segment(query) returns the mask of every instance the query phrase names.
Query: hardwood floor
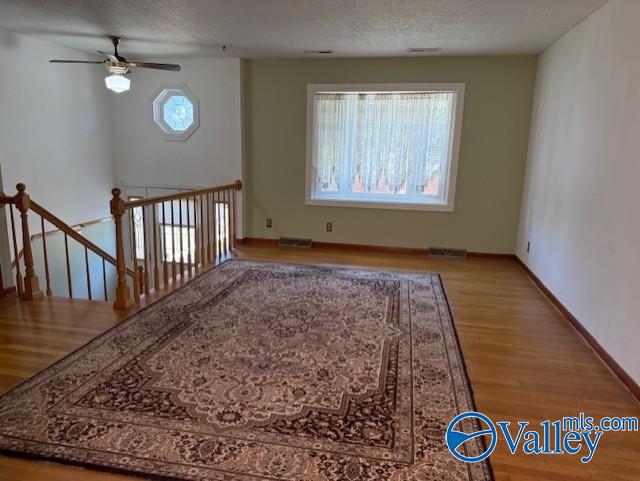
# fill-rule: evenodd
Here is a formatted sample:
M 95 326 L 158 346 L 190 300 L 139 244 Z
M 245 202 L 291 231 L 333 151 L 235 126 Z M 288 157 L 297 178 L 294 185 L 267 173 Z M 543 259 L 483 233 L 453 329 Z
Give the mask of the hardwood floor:
M 529 421 L 535 425 L 546 419 L 554 420 L 584 412 L 596 418 L 604 416 L 640 416 L 640 405 L 582 340 L 571 326 L 533 284 L 513 260 L 480 258 L 456 260 L 327 248 L 301 249 L 285 249 L 267 245 L 241 246 L 237 252 L 238 258 L 321 264 L 353 265 L 385 269 L 440 272 L 449 299 L 479 411 L 496 421 Z M 10 298 L 0 301 L 0 392 L 5 392 L 126 317 L 113 311 L 108 303 L 53 299 L 19 304 Z M 592 461 L 586 465 L 573 456 L 530 456 L 509 454 L 502 439 L 491 458 L 496 481 L 589 480 L 640 481 L 640 433 L 605 433 Z M 0 456 L 0 480 L 92 481 L 123 480 L 132 478 L 61 465 Z

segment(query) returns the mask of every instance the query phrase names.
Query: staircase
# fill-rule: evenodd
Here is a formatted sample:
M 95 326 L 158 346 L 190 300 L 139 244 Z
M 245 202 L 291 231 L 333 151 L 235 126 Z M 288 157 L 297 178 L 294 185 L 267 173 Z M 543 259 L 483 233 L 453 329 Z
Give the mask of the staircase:
M 127 201 L 122 199 L 120 189 L 113 189 L 110 204 L 111 218 L 106 221 L 113 226 L 114 254 L 108 252 L 79 232 L 78 226 L 70 226 L 36 202 L 27 194 L 25 184 L 17 184 L 17 195 L 10 196 L 0 193 L 0 206 L 7 211 L 14 260 L 11 267 L 19 300 L 33 301 L 46 296 L 52 297 L 61 295 L 62 284 L 66 284 L 64 294 L 67 298 L 112 301 L 115 309 L 123 310 L 140 303 L 143 298 L 189 280 L 196 274 L 230 257 L 236 245 L 237 231 L 237 211 L 236 192 L 242 188 L 242 183 L 237 181 L 231 184 L 187 191 L 164 196 Z M 53 232 L 62 236 L 53 246 Z

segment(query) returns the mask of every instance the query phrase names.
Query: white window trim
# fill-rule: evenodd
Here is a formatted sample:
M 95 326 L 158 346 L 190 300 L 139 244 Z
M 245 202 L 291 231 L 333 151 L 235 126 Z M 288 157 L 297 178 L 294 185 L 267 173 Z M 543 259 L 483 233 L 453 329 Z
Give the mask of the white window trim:
M 182 83 L 168 83 L 160 86 L 149 100 L 151 108 L 151 124 L 153 128 L 163 136 L 164 140 L 186 142 L 198 128 L 200 124 L 199 113 L 199 100 L 186 84 Z M 193 107 L 193 122 L 188 128 L 183 131 L 175 131 L 164 121 L 163 114 L 163 107 L 165 102 L 173 95 L 181 95 L 187 98 L 191 103 Z
M 456 184 L 464 109 L 465 83 L 412 83 L 390 84 L 307 84 L 307 112 L 305 205 L 317 206 L 352 207 L 365 208 L 451 212 L 454 210 Z M 456 92 L 449 173 L 443 198 L 447 200 L 445 204 L 431 204 L 408 202 L 402 203 L 360 199 L 356 200 L 323 199 L 313 198 L 313 174 L 314 112 L 315 106 L 314 93 L 347 92 Z

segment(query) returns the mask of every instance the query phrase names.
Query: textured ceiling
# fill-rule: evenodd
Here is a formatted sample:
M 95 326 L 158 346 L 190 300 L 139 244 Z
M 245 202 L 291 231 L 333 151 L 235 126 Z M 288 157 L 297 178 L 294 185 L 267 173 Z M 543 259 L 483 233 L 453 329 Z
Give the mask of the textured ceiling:
M 131 57 L 239 56 L 244 57 L 301 57 L 304 50 L 335 50 L 334 56 L 406 56 L 408 47 L 440 47 L 443 55 L 481 54 L 538 53 L 608 0 L 223 0 L 0 0 L 0 27 L 86 51 L 109 48 L 105 35 L 117 35 L 123 38 L 122 53 Z M 226 53 L 220 48 L 227 44 Z

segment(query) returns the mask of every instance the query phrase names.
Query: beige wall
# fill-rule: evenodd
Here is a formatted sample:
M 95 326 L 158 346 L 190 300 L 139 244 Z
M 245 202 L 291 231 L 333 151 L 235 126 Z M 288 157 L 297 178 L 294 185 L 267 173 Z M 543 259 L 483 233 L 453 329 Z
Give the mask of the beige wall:
M 112 144 L 110 102 L 115 95 L 104 87 L 105 70 L 99 65 L 71 65 L 49 64 L 49 58 L 94 59 L 94 56 L 0 29 L 0 65 L 12 65 L 0 73 L 0 92 L 2 110 L 11 115 L 0 115 L 0 156 L 5 192 L 10 195 L 16 194 L 16 184 L 23 181 L 27 186 L 27 192 L 38 202 L 70 224 L 74 224 L 106 216 L 109 212 L 110 190 L 115 184 Z M 34 215 L 32 225 L 40 227 Z
M 125 94 L 115 97 L 111 104 L 114 121 L 114 152 L 118 181 L 128 192 L 127 186 L 166 187 L 199 187 L 228 184 L 242 178 L 242 117 L 241 94 L 241 62 L 239 58 L 167 59 L 162 61 L 181 64 L 181 72 L 173 72 L 139 69 L 131 76 L 132 88 Z M 166 141 L 151 122 L 152 110 L 151 100 L 163 84 L 184 83 L 198 97 L 200 113 L 200 126 L 186 142 Z
M 540 62 L 517 254 L 609 353 L 636 381 L 640 383 L 640 352 L 637 347 L 640 336 L 640 285 L 638 279 L 640 268 L 640 217 L 636 209 L 640 203 L 640 60 L 638 55 L 640 4 L 637 0 L 613 0 L 543 52 Z M 528 241 L 532 244 L 528 253 L 526 248 Z
M 282 236 L 310 237 L 317 241 L 416 247 L 437 246 L 466 248 L 472 251 L 514 253 L 536 70 L 536 58 L 532 56 L 495 56 L 491 57 L 443 57 L 400 59 L 327 59 L 247 60 L 244 66 L 245 97 L 246 219 L 246 236 L 275 238 Z M 464 118 L 454 213 L 304 206 L 305 193 L 306 87 L 308 83 L 373 83 L 379 82 L 466 82 Z M 326 221 L 333 221 L 333 233 L 325 232 Z M 267 217 L 273 218 L 273 229 L 266 229 Z
M 0 29 L 0 64 L 7 66 L 0 74 L 0 93 L 3 115 L 0 115 L 0 163 L 2 170 L 1 187 L 7 195 L 15 195 L 17 182 L 26 182 L 28 193 L 38 202 L 70 224 L 75 224 L 106 216 L 109 212 L 110 189 L 116 184 L 112 159 L 110 102 L 113 94 L 104 87 L 105 70 L 98 65 L 56 65 L 47 63 L 52 58 L 90 59 L 96 57 L 84 53 Z M 0 260 L 6 285 L 11 281 L 9 251 L 13 251 L 8 235 L 4 215 L 0 215 Z M 40 231 L 40 217 L 29 215 L 32 233 Z M 23 242 L 18 238 L 18 251 Z

